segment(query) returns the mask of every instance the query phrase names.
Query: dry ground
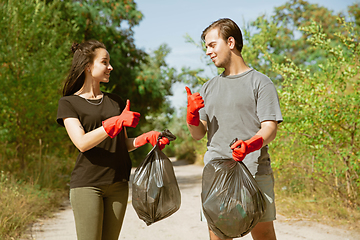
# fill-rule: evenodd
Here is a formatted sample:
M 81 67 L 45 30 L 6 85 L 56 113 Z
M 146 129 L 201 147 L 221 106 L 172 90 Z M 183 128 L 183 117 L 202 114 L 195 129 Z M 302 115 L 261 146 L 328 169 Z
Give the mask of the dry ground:
M 203 167 L 198 165 L 188 164 L 184 161 L 175 161 L 174 164 L 175 173 L 180 187 L 182 199 L 181 207 L 178 211 L 168 218 L 160 221 L 148 226 L 141 220 L 137 216 L 131 204 L 131 191 L 129 197 L 129 202 L 123 226 L 119 240 L 196 240 L 204 240 L 208 239 L 208 233 L 206 223 L 201 222 L 199 217 L 201 185 L 201 176 Z M 274 222 L 277 238 L 282 240 L 360 240 L 360 236 L 354 231 L 343 228 L 337 228 L 313 222 L 288 219 L 281 215 L 277 215 L 277 220 Z M 67 203 L 60 212 L 56 213 L 54 218 L 45 220 L 40 220 L 30 228 L 22 239 L 43 240 L 76 240 L 76 236 L 73 215 L 70 207 Z M 252 239 L 249 233 L 247 236 L 238 239 L 248 240 Z

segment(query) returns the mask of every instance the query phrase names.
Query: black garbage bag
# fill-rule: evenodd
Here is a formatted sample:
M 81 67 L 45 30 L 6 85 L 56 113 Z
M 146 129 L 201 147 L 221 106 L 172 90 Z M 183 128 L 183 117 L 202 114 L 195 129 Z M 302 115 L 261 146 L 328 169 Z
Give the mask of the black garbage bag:
M 143 220 L 148 226 L 153 223 L 168 217 L 174 213 L 180 208 L 181 202 L 181 197 L 180 192 L 172 164 L 168 157 L 162 152 L 157 144 L 148 154 L 141 164 L 136 168 L 132 184 L 132 204 L 139 218 Z M 159 138 L 165 136 L 171 141 L 177 139 L 170 131 L 166 130 L 160 134 Z
M 202 181 L 202 195 L 201 193 L 203 211 L 208 223 L 209 228 L 219 237 L 223 239 L 242 237 L 249 233 L 262 217 L 266 210 L 266 205 L 265 198 L 257 183 L 245 165 L 241 162 L 237 162 L 232 159 L 213 159 L 204 167 Z

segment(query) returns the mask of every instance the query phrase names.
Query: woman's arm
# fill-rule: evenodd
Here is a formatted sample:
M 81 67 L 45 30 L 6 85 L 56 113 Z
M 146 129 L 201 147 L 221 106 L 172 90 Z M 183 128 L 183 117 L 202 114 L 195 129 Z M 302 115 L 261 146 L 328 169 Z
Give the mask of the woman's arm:
M 161 134 L 160 132 L 156 131 L 151 131 L 144 133 L 140 135 L 135 138 L 129 138 L 128 139 L 127 134 L 125 129 L 125 135 L 126 139 L 125 141 L 127 148 L 129 152 L 148 143 L 150 143 L 154 147 L 157 143 L 159 146 L 160 150 L 162 150 L 167 145 L 170 143 L 169 136 L 161 136 L 161 138 L 159 138 Z
M 102 126 L 87 133 L 86 134 L 80 122 L 77 118 L 65 118 L 63 119 L 66 130 L 71 140 L 74 144 L 79 150 L 79 151 L 84 152 L 96 146 L 108 137 L 108 135 Z
M 124 132 L 125 134 L 125 140 L 126 138 L 125 142 L 128 150 L 128 152 L 130 152 L 136 149 L 135 144 L 135 138 L 128 138 L 126 128 L 122 129 L 126 132 Z

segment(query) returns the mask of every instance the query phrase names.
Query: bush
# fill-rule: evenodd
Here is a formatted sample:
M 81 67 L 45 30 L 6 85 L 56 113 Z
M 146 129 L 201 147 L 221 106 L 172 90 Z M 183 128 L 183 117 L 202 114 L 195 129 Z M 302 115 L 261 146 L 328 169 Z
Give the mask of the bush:
M 64 191 L 60 191 L 40 188 L 40 186 L 33 183 L 29 183 L 22 181 L 18 181 L 8 173 L 1 171 L 0 180 L 0 239 L 8 240 L 17 238 L 21 236 L 22 232 L 24 232 L 29 224 L 35 221 L 40 217 L 50 214 L 53 209 L 61 204 L 64 200 Z

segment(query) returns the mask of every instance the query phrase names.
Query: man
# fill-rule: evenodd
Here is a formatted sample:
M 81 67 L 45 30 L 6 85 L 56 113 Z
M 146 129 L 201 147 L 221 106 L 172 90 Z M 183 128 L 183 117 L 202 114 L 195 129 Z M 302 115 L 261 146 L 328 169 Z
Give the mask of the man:
M 274 182 L 267 145 L 276 138 L 277 125 L 282 119 L 277 92 L 271 80 L 266 76 L 247 66 L 241 54 L 243 45 L 241 29 L 231 19 L 220 19 L 205 29 L 202 34 L 202 39 L 205 43 L 207 54 L 218 68 L 224 68 L 224 72 L 204 84 L 201 89 L 200 93 L 191 93 L 190 89 L 186 87 L 188 97 L 187 124 L 193 139 L 198 140 L 204 137 L 206 133 L 208 138 L 207 151 L 204 156 L 204 163 L 206 164 L 213 158 L 233 158 L 237 161 L 242 161 L 248 168 L 264 193 L 267 203 L 267 210 L 264 216 L 251 232 L 253 239 L 258 240 L 272 240 L 276 239 L 273 222 L 276 218 L 274 198 Z M 221 239 L 210 230 L 210 240 L 216 240 Z M 240 139 L 230 147 L 229 145 L 234 138 Z

